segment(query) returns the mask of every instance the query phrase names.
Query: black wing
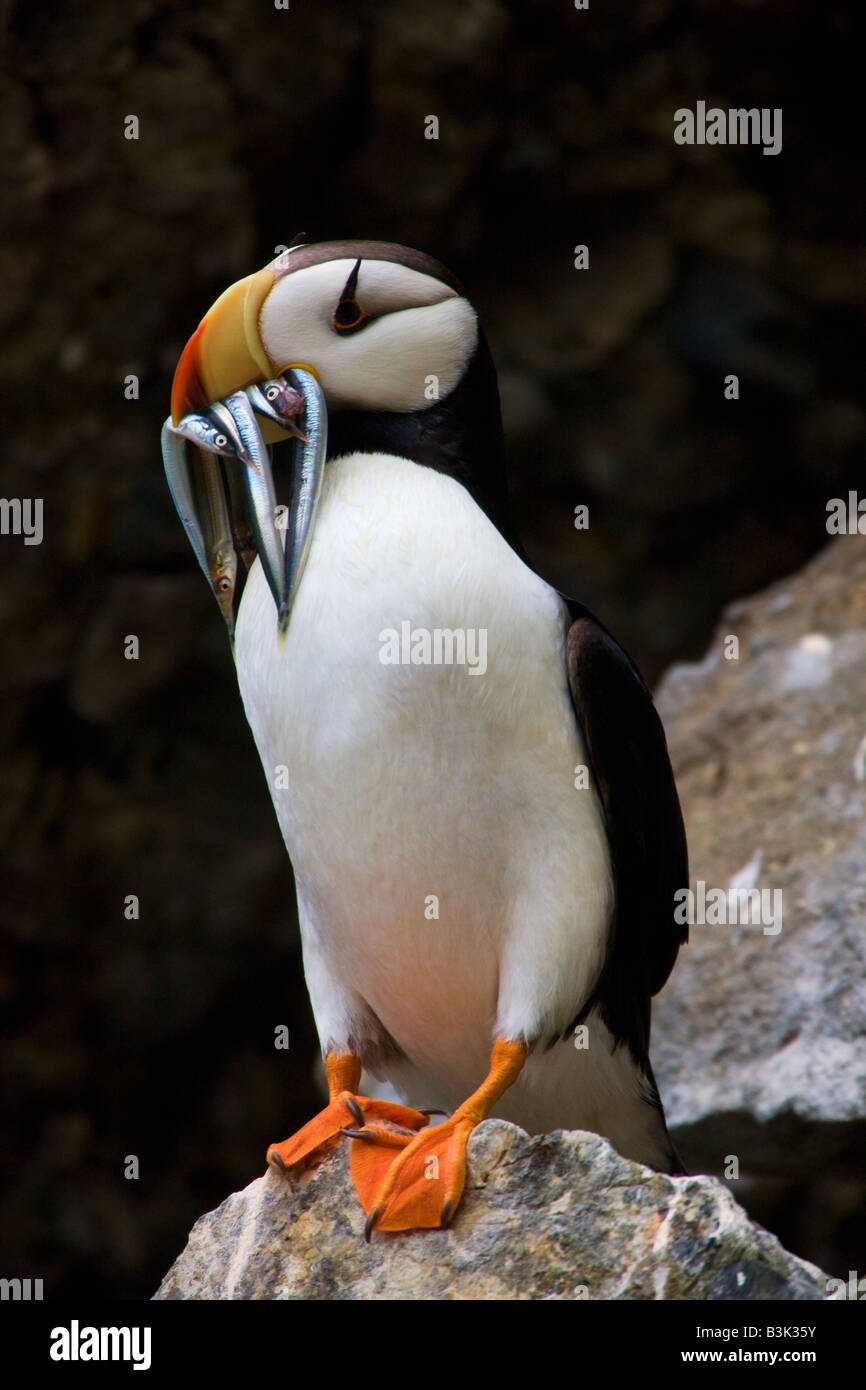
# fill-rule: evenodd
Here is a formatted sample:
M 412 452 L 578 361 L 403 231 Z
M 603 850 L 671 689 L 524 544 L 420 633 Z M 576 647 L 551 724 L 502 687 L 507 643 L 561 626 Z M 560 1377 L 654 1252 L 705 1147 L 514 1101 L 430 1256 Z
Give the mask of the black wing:
M 688 927 L 674 922 L 675 890 L 688 887 L 687 847 L 683 821 L 663 728 L 649 692 L 634 664 L 601 623 L 584 606 L 567 599 L 572 619 L 566 650 L 568 675 L 573 702 L 604 813 L 614 875 L 615 909 L 604 966 L 592 997 L 581 1005 L 577 1023 L 596 1005 L 618 1044 L 624 1041 L 648 1073 L 650 999 L 667 981 L 681 944 L 688 939 Z

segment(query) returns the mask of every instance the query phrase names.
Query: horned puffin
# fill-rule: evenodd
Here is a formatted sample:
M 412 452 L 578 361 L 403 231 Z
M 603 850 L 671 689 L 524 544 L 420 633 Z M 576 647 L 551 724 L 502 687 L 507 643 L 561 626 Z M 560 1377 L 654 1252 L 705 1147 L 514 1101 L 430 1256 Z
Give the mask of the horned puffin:
M 502 1117 L 536 1134 L 559 1128 L 594 1130 L 624 1155 L 662 1171 L 680 1172 L 649 1059 L 650 1001 L 666 982 L 688 929 L 675 921 L 675 892 L 688 884 L 686 837 L 664 733 L 646 684 L 623 649 L 592 613 L 545 582 L 525 559 L 509 510 L 496 371 L 476 313 L 457 279 L 431 256 L 390 242 L 338 241 L 296 246 L 221 294 L 189 340 L 177 366 L 162 444 L 172 493 L 232 635 L 240 692 L 294 871 L 305 974 L 324 1059 L 330 1102 L 300 1130 L 267 1151 L 272 1166 L 298 1173 L 336 1143 L 349 1142 L 353 1180 L 367 1215 L 366 1233 L 446 1225 L 462 1197 L 468 1135 L 485 1117 Z M 401 1101 L 360 1095 L 362 1069 L 389 1084 Z

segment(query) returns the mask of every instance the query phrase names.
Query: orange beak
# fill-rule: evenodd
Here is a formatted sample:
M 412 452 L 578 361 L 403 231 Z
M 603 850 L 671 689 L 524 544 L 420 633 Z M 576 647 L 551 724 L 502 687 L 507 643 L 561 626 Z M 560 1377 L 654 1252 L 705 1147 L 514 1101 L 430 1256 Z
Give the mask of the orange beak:
M 274 376 L 277 369 L 269 360 L 264 350 L 259 329 L 259 318 L 264 301 L 275 283 L 274 273 L 268 266 L 232 284 L 213 304 L 185 346 L 175 370 L 171 395 L 171 416 L 175 426 L 188 413 L 201 411 L 209 404 L 261 380 Z

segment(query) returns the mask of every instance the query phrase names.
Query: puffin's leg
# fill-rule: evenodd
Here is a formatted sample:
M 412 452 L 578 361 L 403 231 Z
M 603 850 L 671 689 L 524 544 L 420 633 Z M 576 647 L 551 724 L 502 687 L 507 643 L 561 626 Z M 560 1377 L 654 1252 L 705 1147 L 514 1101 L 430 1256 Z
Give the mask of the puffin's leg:
M 413 1133 L 428 1123 L 429 1115 L 387 1101 L 370 1099 L 356 1095 L 362 1072 L 362 1062 L 352 1052 L 326 1054 L 325 1069 L 329 1092 L 329 1105 L 287 1140 L 268 1148 L 267 1163 L 280 1170 L 290 1170 L 296 1175 L 310 1166 L 339 1141 L 342 1129 L 372 1120 L 393 1124 Z M 395 1131 L 382 1130 L 377 1132 L 387 1134 Z M 397 1137 L 406 1141 L 406 1133 Z
M 393 1231 L 447 1225 L 462 1195 L 465 1179 L 467 1141 L 474 1127 L 483 1120 L 520 1073 L 528 1054 L 525 1044 L 500 1037 L 493 1045 L 488 1076 L 479 1088 L 443 1123 L 425 1128 L 413 1138 L 381 1130 L 369 1130 L 364 1138 L 354 1138 L 351 1149 L 351 1167 L 356 1189 L 368 1216 L 366 1233 L 368 1239 L 373 1229 Z

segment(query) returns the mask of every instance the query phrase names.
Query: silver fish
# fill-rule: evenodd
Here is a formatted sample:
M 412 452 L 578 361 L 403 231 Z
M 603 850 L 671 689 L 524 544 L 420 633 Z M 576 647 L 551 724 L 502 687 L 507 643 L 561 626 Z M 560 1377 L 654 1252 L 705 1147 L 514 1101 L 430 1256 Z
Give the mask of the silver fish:
M 223 469 L 235 549 L 244 566 L 244 573 L 248 572 L 256 557 L 255 539 L 247 516 L 247 493 L 241 474 L 243 469 L 235 466 L 229 466 Z
M 237 391 L 210 410 L 215 414 L 221 405 L 233 421 L 239 443 L 238 454 L 245 466 L 242 475 L 247 497 L 249 516 L 260 560 L 279 612 L 283 600 L 284 566 L 282 545 L 276 522 L 277 505 L 269 453 L 264 443 L 252 405 L 244 391 Z
M 219 459 L 212 454 L 201 452 L 199 462 L 203 481 L 205 525 L 204 529 L 210 582 L 228 630 L 230 641 L 234 642 L 234 599 L 237 577 L 237 558 Z
M 175 428 L 168 419 L 163 425 L 162 448 L 166 475 L 175 505 L 202 571 L 208 579 L 221 611 L 232 642 L 234 637 L 234 598 L 237 575 L 237 558 L 218 455 L 233 457 L 236 452 L 235 446 L 223 428 L 201 415 L 191 414 L 184 417 Z M 191 441 L 197 446 L 194 458 L 190 460 L 186 441 Z
M 278 619 L 280 635 L 285 633 L 312 541 L 312 531 L 321 494 L 328 435 L 327 409 L 322 388 L 312 373 L 298 367 L 286 374 L 292 384 L 304 397 L 306 438 L 293 444 L 294 451 L 291 500 L 286 531 L 284 555 L 284 591 Z
M 166 478 L 177 511 L 198 562 L 205 576 L 210 580 L 206 543 L 199 522 L 192 479 L 189 468 L 185 441 L 168 416 L 163 425 L 161 433 L 161 447 Z
M 209 405 L 205 412 L 186 415 L 176 427 L 167 419 L 162 432 L 163 459 L 172 496 L 197 559 L 213 590 L 233 643 L 239 555 L 248 570 L 257 551 L 277 607 L 279 634 L 284 635 L 309 553 L 313 526 L 320 498 L 327 447 L 327 411 L 323 391 L 311 372 L 297 367 L 284 378 L 274 378 Z M 291 497 L 288 508 L 278 509 L 270 453 L 263 440 L 256 412 L 293 435 Z M 305 434 L 294 423 L 303 410 Z M 197 446 L 191 459 L 186 440 Z M 230 460 L 227 468 L 216 455 Z
M 305 409 L 304 394 L 287 385 L 283 378 L 274 378 L 246 388 L 246 393 L 256 412 L 278 426 L 288 434 L 296 437 L 306 442 L 306 436 L 302 434 L 293 418 Z
M 249 466 L 258 467 L 242 438 L 237 422 L 228 408 L 225 399 L 211 403 L 207 408 L 206 415 L 198 418 L 204 418 L 211 428 L 227 439 L 231 453 Z
M 225 429 L 211 420 L 204 414 L 193 413 L 184 416 L 174 428 L 177 433 L 208 452 L 219 455 L 232 456 L 236 451 L 235 443 Z

